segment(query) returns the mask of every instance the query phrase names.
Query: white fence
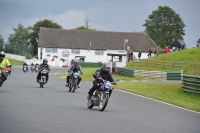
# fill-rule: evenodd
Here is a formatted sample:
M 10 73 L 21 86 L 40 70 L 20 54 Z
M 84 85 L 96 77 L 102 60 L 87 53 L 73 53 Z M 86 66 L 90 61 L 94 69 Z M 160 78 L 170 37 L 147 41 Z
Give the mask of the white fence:
M 6 53 L 5 59 L 6 58 L 7 58 L 16 60 L 25 62 L 29 65 L 32 63 L 36 64 L 36 63 L 40 64 L 42 62 L 40 61 L 35 58 L 30 59 L 26 59 L 26 57 L 18 55 L 17 55 Z

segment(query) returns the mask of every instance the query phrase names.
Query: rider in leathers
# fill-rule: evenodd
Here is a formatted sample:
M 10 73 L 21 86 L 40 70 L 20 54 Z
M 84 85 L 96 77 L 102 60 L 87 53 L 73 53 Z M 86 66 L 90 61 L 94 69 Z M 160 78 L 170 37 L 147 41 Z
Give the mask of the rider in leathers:
M 37 81 L 38 83 L 41 76 L 41 71 L 46 68 L 49 72 L 50 70 L 48 63 L 47 65 L 48 61 L 49 60 L 45 59 L 44 58 L 43 63 L 40 64 L 40 66 L 37 77 L 37 79 L 36 77 Z M 47 83 L 49 78 L 49 74 L 47 74 L 46 77 L 46 83 Z
M 10 70 L 12 66 L 11 65 L 8 59 L 5 58 L 5 53 L 6 52 L 2 51 L 0 53 L 0 68 L 4 69 L 5 68 L 10 68 Z M 3 82 L 7 79 L 7 75 L 5 71 L 5 70 L 2 71 L 3 77 Z
M 112 74 L 110 72 L 110 64 L 108 63 L 104 63 L 102 67 L 103 68 L 98 69 L 93 75 L 93 76 L 95 79 L 93 82 L 93 87 L 89 90 L 88 95 L 89 93 L 88 99 L 90 99 L 93 94 L 94 91 L 99 88 L 101 83 L 104 83 L 101 81 L 103 80 L 97 79 L 101 77 L 102 79 L 112 82 L 114 82 L 113 84 L 116 85 L 117 83 L 115 82 L 114 81 L 112 77 Z M 112 89 L 110 89 L 109 93 L 109 97 L 110 95 L 111 97 Z
M 74 62 L 74 65 L 71 66 L 68 71 L 69 74 L 66 79 L 68 79 L 66 81 L 66 83 L 67 81 L 66 86 L 69 86 L 69 78 L 71 78 L 73 73 L 75 72 L 79 73 L 77 72 L 80 71 L 81 75 L 83 74 L 81 66 L 78 65 L 78 61 L 76 59 Z M 79 83 L 80 85 L 80 81 L 83 79 L 79 76 L 78 75 L 78 80 L 77 84 L 78 88 L 80 88 Z

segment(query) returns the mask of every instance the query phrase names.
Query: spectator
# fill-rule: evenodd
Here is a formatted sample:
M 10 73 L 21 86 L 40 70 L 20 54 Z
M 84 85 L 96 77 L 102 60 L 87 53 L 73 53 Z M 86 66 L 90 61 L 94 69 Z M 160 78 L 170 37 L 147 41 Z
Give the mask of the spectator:
M 127 55 L 128 63 L 131 59 L 132 61 L 133 53 L 131 50 L 128 50 Z
M 170 52 L 170 50 L 167 46 L 164 50 L 164 53 L 166 53 Z
M 149 48 L 148 55 L 146 56 L 151 57 L 152 50 L 150 49 Z
M 135 63 L 137 59 L 135 55 L 133 55 L 133 61 L 135 61 Z
M 184 41 L 183 41 L 181 49 L 183 49 L 181 50 L 185 49 L 186 44 L 185 43 Z
M 133 51 L 131 51 L 129 55 L 130 60 L 133 60 Z
M 172 51 L 175 52 L 178 50 L 177 47 L 173 47 Z
M 197 43 L 196 47 L 199 47 L 199 44 Z
M 141 50 L 139 50 L 138 57 L 138 58 L 140 62 L 141 54 Z
M 179 41 L 178 48 L 178 52 L 180 50 L 182 45 L 181 44 Z
M 200 37 L 198 41 L 197 39 L 198 46 L 200 43 Z
M 153 54 L 154 52 L 154 56 L 157 56 L 157 49 L 155 47 Z

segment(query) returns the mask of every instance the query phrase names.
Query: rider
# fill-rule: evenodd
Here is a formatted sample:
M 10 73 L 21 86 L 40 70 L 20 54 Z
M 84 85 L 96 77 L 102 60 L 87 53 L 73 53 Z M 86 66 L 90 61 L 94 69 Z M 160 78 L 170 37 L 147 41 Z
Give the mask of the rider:
M 39 64 L 37 62 L 35 65 L 35 69 L 37 66 L 39 69 Z
M 27 68 L 27 72 L 28 70 L 28 66 L 26 62 L 23 63 L 23 69 L 25 65 Z
M 47 59 L 43 59 L 43 63 L 40 64 L 40 66 L 38 74 L 36 80 L 37 78 L 37 81 L 38 83 L 41 76 L 41 71 L 46 68 L 49 72 L 50 70 L 48 63 L 47 65 L 48 61 Z M 46 78 L 46 84 L 48 82 L 49 76 L 47 73 Z
M 32 67 L 34 71 L 34 66 L 35 66 L 33 62 L 31 64 L 31 69 Z
M 90 99 L 93 94 L 94 91 L 99 88 L 100 84 L 101 84 L 103 83 L 101 79 L 98 78 L 101 78 L 108 81 L 113 82 L 115 83 L 112 84 L 116 85 L 117 83 L 115 82 L 114 81 L 112 77 L 112 74 L 110 72 L 110 64 L 107 62 L 105 62 L 102 67 L 103 68 L 101 68 L 97 70 L 96 71 L 93 75 L 93 76 L 95 79 L 93 82 L 93 87 L 89 90 L 88 95 L 89 93 L 88 99 Z M 111 97 L 112 89 L 110 89 L 109 93 L 109 97 L 110 95 Z
M 80 71 L 81 75 L 83 74 L 81 66 L 78 65 L 78 61 L 76 60 L 74 60 L 74 65 L 71 66 L 68 71 L 69 74 L 66 79 L 67 79 L 66 87 L 67 86 L 69 86 L 69 78 L 71 78 L 74 72 L 78 72 L 78 69 Z M 77 87 L 80 88 L 79 84 L 82 79 L 79 75 L 78 77 L 78 81 L 77 85 L 78 83 Z
M 2 51 L 0 53 L 0 67 L 4 69 L 5 68 L 10 68 L 10 70 L 12 66 L 9 61 L 9 60 L 5 58 L 5 53 L 6 52 Z M 6 75 L 5 71 L 3 71 L 3 83 L 7 78 L 7 73 Z

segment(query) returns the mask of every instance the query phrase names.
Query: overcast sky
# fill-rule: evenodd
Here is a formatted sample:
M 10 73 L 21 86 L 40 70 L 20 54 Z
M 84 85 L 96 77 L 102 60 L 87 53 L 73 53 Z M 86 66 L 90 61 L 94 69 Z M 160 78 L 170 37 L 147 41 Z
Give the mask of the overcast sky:
M 200 0 L 0 0 L 0 34 L 4 39 L 5 43 L 8 39 L 9 35 L 14 33 L 13 28 L 17 28 L 20 22 L 24 27 L 33 26 L 36 22 L 41 20 L 48 19 L 52 20 L 60 25 L 65 29 L 70 29 L 75 28 L 81 26 L 86 26 L 84 21 L 88 16 L 90 23 L 91 27 L 89 28 L 94 28 L 98 30 L 110 31 L 129 32 L 140 32 L 145 30 L 145 27 L 141 26 L 145 23 L 145 21 L 152 12 L 153 10 L 157 10 L 159 6 L 167 6 L 171 7 L 174 11 L 180 15 L 186 25 L 185 30 L 186 35 L 184 37 L 185 42 L 189 48 L 192 48 L 200 37 Z

